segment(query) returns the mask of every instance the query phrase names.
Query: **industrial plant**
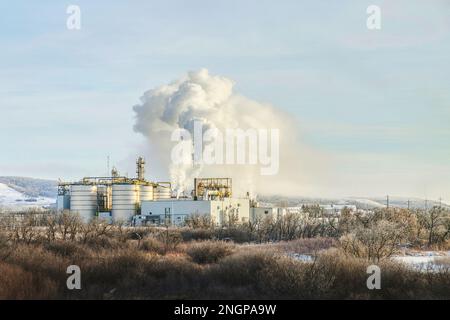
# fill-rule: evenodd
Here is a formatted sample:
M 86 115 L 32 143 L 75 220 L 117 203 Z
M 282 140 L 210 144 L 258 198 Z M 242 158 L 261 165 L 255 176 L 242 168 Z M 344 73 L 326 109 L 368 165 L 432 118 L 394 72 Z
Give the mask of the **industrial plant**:
M 153 182 L 145 180 L 145 160 L 140 156 L 136 162 L 136 178 L 122 177 L 114 167 L 109 177 L 86 177 L 77 182 L 59 182 L 58 187 L 57 209 L 60 211 L 67 210 L 74 214 L 79 214 L 83 221 L 88 222 L 97 217 L 105 219 L 111 222 L 121 222 L 131 225 L 182 225 L 187 217 L 191 215 L 208 216 L 216 225 L 222 225 L 231 217 L 237 222 L 245 222 L 250 220 L 250 208 L 251 202 L 249 198 L 232 198 L 232 178 L 195 178 L 194 183 L 194 189 L 189 197 L 174 197 L 170 182 Z

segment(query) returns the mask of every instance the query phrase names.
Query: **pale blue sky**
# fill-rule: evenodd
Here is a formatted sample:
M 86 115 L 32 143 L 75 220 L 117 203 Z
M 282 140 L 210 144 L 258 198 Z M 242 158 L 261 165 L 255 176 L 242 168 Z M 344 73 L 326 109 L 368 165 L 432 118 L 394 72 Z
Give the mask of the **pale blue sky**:
M 40 2 L 20 1 L 0 3 L 0 117 L 0 175 L 21 175 L 48 178 L 78 178 L 84 175 L 104 173 L 108 153 L 113 162 L 133 173 L 132 159 L 143 143 L 143 138 L 133 131 L 133 107 L 144 91 L 178 78 L 187 71 L 206 68 L 213 74 L 226 76 L 236 81 L 236 91 L 255 100 L 272 104 L 296 115 L 305 142 L 329 157 L 333 173 L 328 181 L 316 187 L 326 195 L 382 195 L 387 194 L 450 199 L 450 5 L 446 0 L 349 1 L 107 1 Z M 380 5 L 382 12 L 382 30 L 375 31 L 366 29 L 366 7 L 371 4 Z M 69 31 L 66 27 L 66 7 L 75 3 L 81 7 L 81 31 Z

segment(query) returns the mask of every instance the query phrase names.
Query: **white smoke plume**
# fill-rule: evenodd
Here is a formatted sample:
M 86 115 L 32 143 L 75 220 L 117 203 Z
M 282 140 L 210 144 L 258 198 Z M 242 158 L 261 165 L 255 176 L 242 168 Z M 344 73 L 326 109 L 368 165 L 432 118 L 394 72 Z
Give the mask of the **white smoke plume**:
M 158 161 L 167 167 L 174 187 L 179 193 L 190 190 L 193 186 L 193 177 L 233 177 L 233 191 L 235 195 L 242 196 L 247 192 L 254 194 L 280 194 L 299 195 L 309 193 L 310 180 L 319 162 L 319 157 L 300 142 L 299 125 L 292 116 L 267 104 L 257 102 L 233 92 L 234 82 L 224 77 L 211 75 L 205 68 L 195 72 L 190 72 L 179 80 L 147 91 L 141 98 L 141 104 L 134 106 L 136 121 L 134 129 L 148 138 L 151 150 L 150 161 Z M 205 129 L 214 128 L 224 131 L 228 128 L 253 129 L 280 129 L 279 173 L 272 176 L 262 176 L 257 165 L 228 164 L 195 166 L 191 165 L 174 165 L 171 160 L 171 152 L 176 142 L 171 141 L 171 136 L 175 129 L 192 130 L 194 121 L 203 121 Z

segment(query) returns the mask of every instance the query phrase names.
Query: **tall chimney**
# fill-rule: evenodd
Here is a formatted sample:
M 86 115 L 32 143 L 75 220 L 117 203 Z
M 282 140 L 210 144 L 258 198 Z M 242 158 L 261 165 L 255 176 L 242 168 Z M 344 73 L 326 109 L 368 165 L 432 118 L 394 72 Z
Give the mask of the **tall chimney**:
M 145 172 L 145 159 L 144 161 L 143 157 L 139 157 L 136 162 L 136 167 L 137 179 L 141 181 L 145 180 L 145 176 L 144 178 Z

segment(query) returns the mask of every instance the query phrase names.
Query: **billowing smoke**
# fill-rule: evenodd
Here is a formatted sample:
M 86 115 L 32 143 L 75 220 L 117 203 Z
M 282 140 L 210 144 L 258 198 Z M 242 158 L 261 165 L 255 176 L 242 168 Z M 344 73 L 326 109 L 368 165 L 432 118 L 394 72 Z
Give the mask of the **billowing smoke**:
M 233 177 L 234 194 L 241 196 L 248 192 L 254 195 L 258 193 L 269 194 L 305 194 L 309 189 L 309 176 L 317 165 L 318 157 L 300 142 L 299 124 L 293 117 L 269 105 L 260 103 L 239 95 L 233 91 L 234 82 L 224 77 L 211 75 L 205 68 L 195 72 L 190 72 L 179 80 L 147 91 L 141 98 L 141 104 L 134 106 L 136 121 L 134 129 L 149 139 L 151 153 L 149 157 L 151 162 L 157 161 L 167 167 L 174 187 L 179 193 L 187 192 L 193 187 L 193 177 Z M 186 158 L 184 163 L 174 163 L 172 155 L 175 146 L 179 143 L 171 140 L 174 132 L 181 129 L 194 132 L 195 123 L 203 123 L 203 132 L 211 128 L 223 133 L 228 129 L 266 129 L 270 140 L 270 131 L 279 130 L 279 154 L 276 155 L 278 159 L 271 159 L 279 162 L 279 168 L 274 175 L 261 175 L 261 163 L 227 164 L 192 164 L 193 145 L 191 140 L 182 141 L 191 150 L 182 156 Z M 219 141 L 214 135 L 203 147 L 210 146 Z M 272 150 L 273 145 L 267 149 Z

